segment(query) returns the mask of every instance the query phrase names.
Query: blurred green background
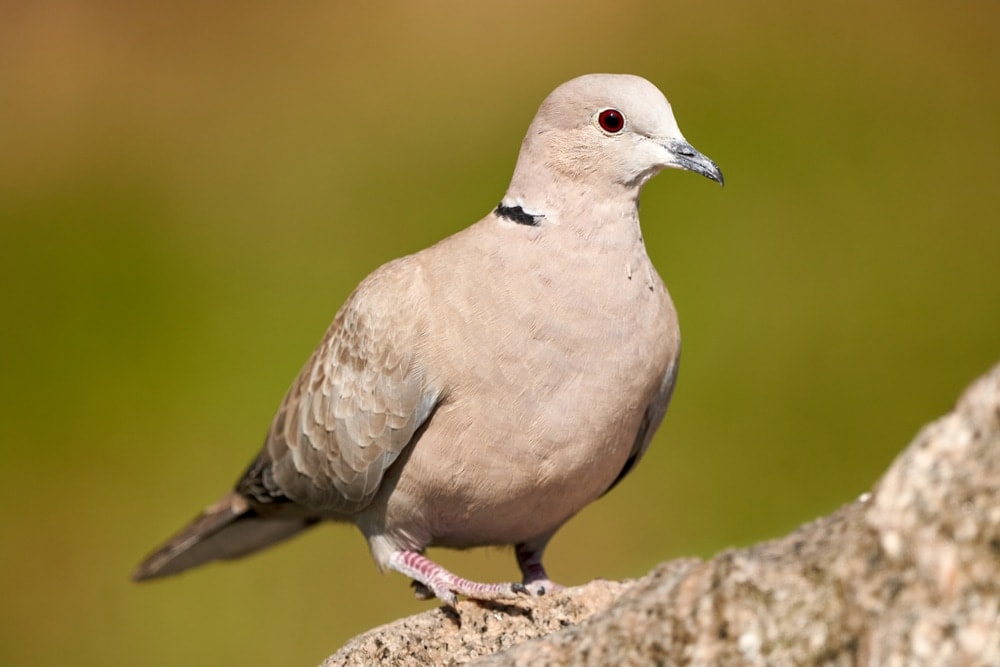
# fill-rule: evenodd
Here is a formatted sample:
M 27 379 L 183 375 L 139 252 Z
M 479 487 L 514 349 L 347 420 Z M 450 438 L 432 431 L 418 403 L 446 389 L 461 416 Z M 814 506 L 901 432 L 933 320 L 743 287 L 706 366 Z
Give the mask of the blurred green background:
M 228 487 L 254 454 L 283 393 L 349 291 L 370 269 L 418 249 L 482 217 L 502 196 L 524 131 L 540 101 L 555 85 L 581 73 L 601 71 L 641 73 L 666 91 L 688 140 L 722 165 L 726 189 L 690 174 L 666 172 L 647 185 L 641 210 L 649 250 L 680 308 L 685 360 L 673 406 L 651 452 L 629 481 L 567 525 L 550 548 L 548 568 L 564 584 L 641 575 L 659 561 L 778 536 L 865 491 L 922 424 L 947 411 L 960 390 L 1000 357 L 1000 5 L 986 2 L 543 2 L 203 3 L 48 2 L 0 4 L 0 280 L 4 318 L 0 333 L 0 665 L 313 665 L 352 635 L 431 605 L 414 601 L 404 577 L 378 574 L 356 529 L 329 526 L 248 560 L 138 587 L 126 579 L 140 557 Z M 506 581 L 517 573 L 508 550 L 434 554 L 467 577 Z

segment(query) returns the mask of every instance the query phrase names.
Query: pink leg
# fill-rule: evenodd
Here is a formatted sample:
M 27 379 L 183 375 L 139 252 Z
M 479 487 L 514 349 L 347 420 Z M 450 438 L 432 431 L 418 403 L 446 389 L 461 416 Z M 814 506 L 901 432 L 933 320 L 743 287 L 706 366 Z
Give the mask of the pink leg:
M 390 555 L 388 567 L 411 578 L 445 603 L 455 607 L 458 595 L 478 600 L 510 600 L 526 592 L 523 585 L 515 583 L 495 583 L 491 584 L 474 582 L 457 576 L 415 551 L 398 551 Z M 418 585 L 417 591 L 419 596 L 421 592 Z
M 560 590 L 562 586 L 550 580 L 542 564 L 542 556 L 549 537 L 545 537 L 544 539 L 529 543 L 516 544 L 515 551 L 518 563 L 523 575 L 523 583 L 528 592 L 536 596 Z

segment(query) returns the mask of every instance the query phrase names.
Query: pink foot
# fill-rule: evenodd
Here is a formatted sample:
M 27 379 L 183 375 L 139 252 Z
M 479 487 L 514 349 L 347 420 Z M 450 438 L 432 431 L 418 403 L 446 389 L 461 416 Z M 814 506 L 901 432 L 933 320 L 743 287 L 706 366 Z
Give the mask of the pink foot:
M 451 606 L 455 606 L 458 595 L 478 600 L 511 600 L 527 592 L 523 585 L 515 583 L 495 583 L 491 584 L 475 582 L 457 576 L 415 551 L 398 551 L 391 555 L 388 564 L 389 568 L 414 579 L 417 598 L 428 599 L 432 596 Z

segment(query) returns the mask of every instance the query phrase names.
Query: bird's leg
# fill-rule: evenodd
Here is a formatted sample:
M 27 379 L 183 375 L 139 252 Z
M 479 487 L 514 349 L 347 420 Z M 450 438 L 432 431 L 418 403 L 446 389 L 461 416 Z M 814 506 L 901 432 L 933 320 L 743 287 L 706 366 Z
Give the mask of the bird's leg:
M 523 583 L 528 592 L 536 596 L 559 590 L 562 586 L 550 580 L 542 564 L 542 556 L 550 536 L 546 536 L 540 539 L 516 545 L 515 550 L 517 561 L 523 575 Z
M 527 592 L 523 585 L 515 583 L 483 583 L 475 582 L 459 577 L 415 551 L 395 551 L 389 558 L 388 567 L 414 580 L 417 596 L 426 599 L 428 592 L 450 606 L 455 606 L 459 595 L 478 600 L 509 600 Z

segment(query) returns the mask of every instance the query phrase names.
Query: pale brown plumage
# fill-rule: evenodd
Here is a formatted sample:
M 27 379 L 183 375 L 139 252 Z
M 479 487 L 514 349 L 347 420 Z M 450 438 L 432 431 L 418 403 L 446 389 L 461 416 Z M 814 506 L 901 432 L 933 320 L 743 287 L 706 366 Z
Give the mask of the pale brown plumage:
M 321 520 L 352 521 L 364 532 L 377 564 L 415 578 L 427 592 L 453 603 L 457 594 L 493 599 L 524 590 L 522 585 L 469 583 L 420 556 L 427 546 L 515 545 L 527 588 L 537 593 L 553 586 L 540 563 L 547 540 L 564 522 L 619 481 L 642 456 L 665 413 L 676 376 L 680 341 L 674 307 L 644 248 L 638 221 L 638 194 L 644 182 L 665 167 L 685 168 L 722 182 L 719 168 L 685 142 L 661 93 L 645 79 L 626 75 L 587 75 L 560 86 L 543 103 L 524 140 L 510 188 L 498 208 L 483 220 L 423 251 L 385 264 L 365 279 L 351 295 L 282 402 L 263 449 L 232 492 L 145 561 L 134 574 L 138 580 L 175 573 L 211 559 L 237 557 L 290 536 Z

